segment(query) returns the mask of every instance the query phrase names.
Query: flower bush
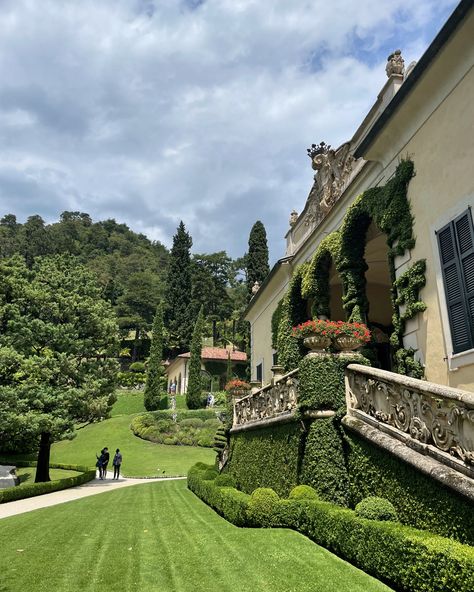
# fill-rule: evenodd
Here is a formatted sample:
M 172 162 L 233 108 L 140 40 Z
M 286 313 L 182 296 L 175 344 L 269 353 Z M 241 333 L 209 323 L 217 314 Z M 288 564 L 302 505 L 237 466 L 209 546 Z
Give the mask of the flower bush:
M 309 320 L 292 328 L 292 337 L 303 338 L 312 335 L 319 335 L 335 339 L 340 336 L 349 336 L 355 338 L 361 343 L 367 343 L 370 339 L 370 331 L 364 324 L 355 322 L 334 321 L 318 319 L 316 320 Z
M 230 381 L 225 385 L 225 390 L 228 392 L 236 390 L 250 390 L 250 384 L 246 382 L 239 379 L 234 379 Z

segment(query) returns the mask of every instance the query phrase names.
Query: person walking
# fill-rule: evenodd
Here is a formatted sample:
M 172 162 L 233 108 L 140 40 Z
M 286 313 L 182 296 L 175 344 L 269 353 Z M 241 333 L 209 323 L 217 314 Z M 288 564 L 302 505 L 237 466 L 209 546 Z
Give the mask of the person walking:
M 102 479 L 106 479 L 107 475 L 107 468 L 110 457 L 107 446 L 103 448 L 101 456 L 103 457 L 102 464 Z
M 118 481 L 120 474 L 120 470 L 122 462 L 122 454 L 121 454 L 119 449 L 117 448 L 113 459 L 114 475 L 113 479 L 117 479 Z
M 102 449 L 100 456 L 96 454 L 97 461 L 96 464 L 97 469 L 98 467 L 99 473 L 99 478 L 102 479 L 103 479 L 102 470 L 104 457 L 103 456 L 103 451 Z

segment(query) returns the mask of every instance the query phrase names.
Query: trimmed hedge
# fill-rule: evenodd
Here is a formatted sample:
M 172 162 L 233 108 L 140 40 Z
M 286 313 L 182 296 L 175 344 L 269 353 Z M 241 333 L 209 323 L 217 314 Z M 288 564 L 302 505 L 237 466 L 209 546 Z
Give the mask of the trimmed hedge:
M 384 581 L 401 592 L 471 592 L 474 588 L 474 548 L 428 532 L 422 531 L 393 522 L 380 522 L 357 517 L 354 511 L 338 507 L 326 502 L 302 500 L 276 500 L 272 502 L 274 509 L 268 516 L 260 514 L 260 527 L 274 526 L 291 528 L 306 535 L 314 541 L 377 578 Z M 212 481 L 202 480 L 203 469 L 195 466 L 188 473 L 188 487 L 226 519 L 239 526 L 257 525 L 257 516 L 253 514 L 251 523 L 248 516 L 250 496 L 231 488 L 220 488 Z
M 298 484 L 298 465 L 299 461 L 302 429 L 298 423 L 292 423 L 274 427 L 237 433 L 231 437 L 231 451 L 227 466 L 228 473 L 234 478 L 238 488 L 246 493 L 250 493 L 258 487 L 271 487 L 281 496 L 287 496 L 291 489 Z
M 351 356 L 336 356 L 330 354 L 303 358 L 299 364 L 299 410 L 320 410 L 324 409 L 337 410 L 345 405 L 345 385 L 344 378 L 347 365 L 354 363 L 369 365 L 369 361 L 360 354 L 354 352 Z
M 299 485 L 292 489 L 289 495 L 289 499 L 300 500 L 320 500 L 319 496 L 316 490 L 310 486 L 306 485 Z
M 205 480 L 203 477 L 208 470 L 212 470 L 213 466 L 199 463 L 192 467 L 188 473 L 187 480 L 188 488 L 228 521 L 238 526 L 245 526 L 247 519 L 246 512 L 250 496 L 242 492 L 230 487 L 218 487 L 213 480 Z
M 257 526 L 268 527 L 276 525 L 275 521 L 276 513 L 276 509 L 280 498 L 276 492 L 270 488 L 258 488 L 253 491 L 248 502 L 247 511 L 247 518 L 250 523 Z
M 21 499 L 32 497 L 65 489 L 83 484 L 92 480 L 96 477 L 96 469 L 89 467 L 77 465 L 59 464 L 50 463 L 50 468 L 56 468 L 66 470 L 73 470 L 78 471 L 78 475 L 59 480 L 41 483 L 24 484 L 19 486 L 11 487 L 0 491 L 0 503 L 4 503 Z M 19 467 L 35 467 L 37 462 L 19 461 L 5 461 L 5 464 L 13 464 Z
M 349 506 L 349 479 L 345 462 L 342 437 L 334 417 L 314 420 L 309 427 L 302 465 L 300 483 L 312 486 L 318 493 L 322 500 L 332 502 L 342 506 Z
M 463 542 L 474 546 L 474 504 L 465 498 L 418 471 L 409 465 L 352 433 L 346 432 L 346 448 L 351 504 L 352 508 L 365 497 L 378 496 L 390 500 L 396 509 L 400 522 Z
M 374 496 L 365 498 L 355 506 L 355 512 L 358 517 L 374 520 L 385 521 L 389 520 L 392 521 L 397 521 L 398 519 L 396 511 L 392 503 L 387 499 Z

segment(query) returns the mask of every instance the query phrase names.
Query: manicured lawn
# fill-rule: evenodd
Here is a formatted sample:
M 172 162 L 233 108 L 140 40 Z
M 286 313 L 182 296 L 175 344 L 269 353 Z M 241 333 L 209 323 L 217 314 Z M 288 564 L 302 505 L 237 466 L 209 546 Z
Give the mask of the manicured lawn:
M 121 450 L 123 457 L 122 473 L 126 476 L 172 476 L 185 475 L 190 467 L 197 462 L 213 463 L 216 454 L 211 449 L 183 446 L 167 446 L 146 441 L 135 436 L 129 428 L 131 415 L 113 417 L 100 423 L 90 425 L 78 430 L 76 438 L 70 441 L 63 441 L 52 445 L 51 462 L 56 463 L 85 464 L 91 466 L 95 465 L 95 454 L 100 452 L 103 447 L 107 446 L 112 456 L 117 447 Z
M 186 489 L 185 481 L 144 484 L 1 520 L 0 541 L 2 556 L 0 567 L 0 591 L 16 592 L 291 592 L 389 592 L 389 588 L 319 547 L 298 533 L 281 529 L 239 529 L 222 519 Z
M 129 415 L 144 412 L 146 411 L 143 403 L 144 397 L 143 391 L 123 390 L 117 392 L 117 400 L 113 407 L 111 415 L 113 416 L 124 415 Z
M 36 467 L 24 467 L 20 468 L 17 468 L 16 473 L 20 480 L 21 485 L 25 483 L 29 484 L 34 482 L 36 471 Z M 59 480 L 79 475 L 77 471 L 58 469 L 54 469 L 50 468 L 50 476 L 51 480 Z
M 214 463 L 215 453 L 209 448 L 182 446 L 167 446 L 143 440 L 135 436 L 129 428 L 131 419 L 134 413 L 143 411 L 143 392 L 120 391 L 110 419 L 94 424 L 78 428 L 74 440 L 67 440 L 53 444 L 51 452 L 51 462 L 78 465 L 95 466 L 96 456 L 103 447 L 107 446 L 112 458 L 116 448 L 121 450 L 123 456 L 122 475 L 132 477 L 161 476 L 184 476 L 192 465 L 197 462 Z M 13 464 L 16 457 L 10 455 Z M 35 460 L 35 455 L 26 457 Z M 109 469 L 113 471 L 110 461 Z M 25 458 L 23 454 L 17 458 Z

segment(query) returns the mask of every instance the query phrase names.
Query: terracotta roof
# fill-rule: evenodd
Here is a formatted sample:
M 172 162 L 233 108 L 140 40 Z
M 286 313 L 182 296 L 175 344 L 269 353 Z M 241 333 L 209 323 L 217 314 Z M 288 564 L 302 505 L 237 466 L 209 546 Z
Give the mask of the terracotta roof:
M 201 358 L 205 360 L 218 360 L 227 361 L 229 353 L 232 361 L 238 361 L 247 362 L 247 355 L 245 352 L 237 351 L 231 351 L 224 348 L 208 347 L 203 347 L 201 353 Z M 184 358 L 190 358 L 190 351 L 185 353 L 181 354 L 177 357 Z

